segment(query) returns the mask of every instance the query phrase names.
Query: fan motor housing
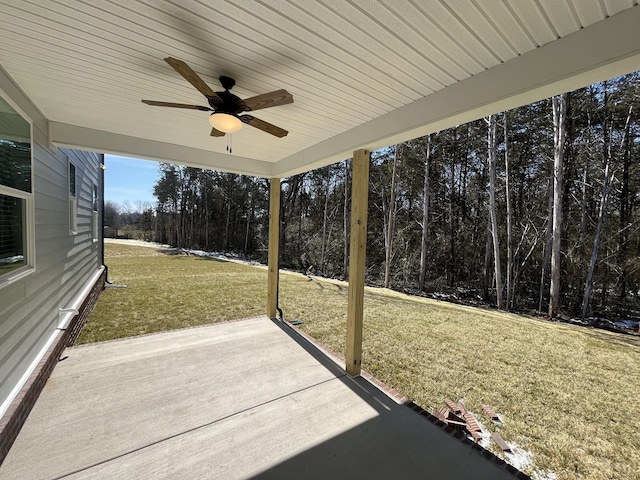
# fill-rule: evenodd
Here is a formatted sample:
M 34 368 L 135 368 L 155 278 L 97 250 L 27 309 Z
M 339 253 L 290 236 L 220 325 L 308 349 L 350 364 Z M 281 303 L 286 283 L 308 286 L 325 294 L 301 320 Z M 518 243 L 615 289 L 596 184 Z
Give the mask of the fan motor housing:
M 227 90 L 222 92 L 216 92 L 217 97 L 207 97 L 209 104 L 216 111 L 214 112 L 232 114 L 236 115 L 245 111 L 247 107 L 244 101 Z M 221 103 L 218 98 L 222 100 Z

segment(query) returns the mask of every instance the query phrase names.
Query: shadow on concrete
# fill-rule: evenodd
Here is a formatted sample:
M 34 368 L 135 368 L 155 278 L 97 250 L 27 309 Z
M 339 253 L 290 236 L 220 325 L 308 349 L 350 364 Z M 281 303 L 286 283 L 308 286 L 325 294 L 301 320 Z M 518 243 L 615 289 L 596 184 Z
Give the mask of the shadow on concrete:
M 376 411 L 376 416 L 354 427 L 276 465 L 252 477 L 259 480 L 274 479 L 328 479 L 332 478 L 365 479 L 390 479 L 394 478 L 411 479 L 494 479 L 527 477 L 514 469 L 508 472 L 503 461 L 477 446 L 461 441 L 402 404 L 397 403 L 362 377 L 350 377 L 314 345 L 286 325 L 274 320 L 275 324 L 310 355 L 339 378 L 342 383 Z

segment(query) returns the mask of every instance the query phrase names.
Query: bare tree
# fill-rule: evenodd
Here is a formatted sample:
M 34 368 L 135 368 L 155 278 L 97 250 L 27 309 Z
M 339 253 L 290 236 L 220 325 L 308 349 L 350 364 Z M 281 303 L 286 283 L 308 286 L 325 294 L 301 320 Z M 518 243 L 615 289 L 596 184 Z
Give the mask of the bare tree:
M 135 223 L 134 214 L 135 216 L 136 211 L 132 204 L 129 200 L 124 200 L 121 204 L 120 208 L 120 212 L 121 218 L 124 221 L 125 225 L 131 225 Z
M 116 238 L 118 234 L 118 229 L 120 225 L 120 205 L 117 203 L 109 200 L 104 202 L 104 206 L 103 221 L 105 227 L 110 227 L 114 231 Z
M 551 276 L 550 289 L 549 318 L 556 318 L 559 309 L 561 253 L 562 209 L 563 167 L 564 148 L 566 136 L 566 113 L 567 93 L 552 97 L 552 102 L 554 133 L 554 166 L 553 171 L 554 189 L 551 253 L 551 267 L 550 272 Z
M 325 262 L 327 247 L 328 240 L 327 235 L 327 228 L 329 212 L 329 201 L 331 189 L 331 185 L 332 177 L 327 177 L 326 182 L 324 185 L 324 197 L 323 222 L 321 244 L 320 265 L 320 269 L 323 273 L 325 270 Z
M 613 172 L 610 168 L 612 154 L 611 139 L 605 147 L 603 184 L 600 202 L 597 225 L 587 277 L 585 285 L 582 309 L 582 317 L 585 318 L 589 312 L 589 308 L 593 283 L 593 278 L 598 256 L 603 226 L 605 219 L 608 200 L 610 192 L 610 188 L 613 178 Z M 632 111 L 632 107 L 630 107 L 627 115 L 623 137 L 621 143 L 622 148 L 626 142 L 625 138 L 631 118 Z M 606 136 L 610 139 L 611 135 Z
M 593 283 L 593 278 L 598 256 L 601 239 L 602 229 L 604 222 L 612 177 L 610 173 L 610 163 L 607 158 L 605 161 L 603 184 L 600 202 L 598 218 L 596 230 L 588 272 L 585 284 L 582 309 L 582 317 L 585 318 L 589 312 L 589 308 Z
M 508 112 L 504 112 L 504 123 L 503 127 L 504 137 L 504 146 L 505 150 L 504 154 L 505 166 L 505 189 L 506 211 L 507 245 L 506 285 L 507 300 L 506 301 L 506 308 L 510 310 L 513 306 L 513 299 L 515 287 L 513 283 L 513 269 L 514 271 L 513 258 L 512 219 L 513 219 L 511 197 L 509 153 L 508 136 Z
M 396 173 L 399 157 L 400 146 L 396 144 L 395 148 L 392 172 L 390 198 L 388 212 L 387 232 L 385 237 L 386 241 L 386 254 L 384 284 L 384 288 L 389 288 L 390 280 L 391 262 L 393 254 L 393 239 L 396 215 L 396 201 L 395 197 L 396 193 Z
M 420 264 L 419 289 L 421 292 L 424 288 L 427 265 L 427 257 L 429 222 L 430 183 L 430 177 L 431 145 L 431 135 L 428 135 L 426 141 L 425 153 L 424 172 L 423 190 L 422 201 L 423 206 L 422 217 L 422 228 L 421 247 Z
M 553 225 L 552 227 L 553 219 L 554 183 L 554 179 L 549 177 L 547 210 L 548 214 L 545 223 L 545 243 L 543 249 L 543 255 L 540 281 L 539 298 L 538 311 L 542 314 L 542 307 L 544 299 L 544 292 L 547 285 L 549 272 L 549 265 L 551 256 Z
M 499 309 L 504 309 L 503 294 L 502 275 L 501 268 L 499 238 L 497 224 L 496 203 L 496 182 L 497 132 L 497 123 L 495 115 L 488 116 L 488 147 L 489 169 L 489 213 L 491 224 L 491 229 L 493 246 L 496 294 L 496 302 Z
M 492 282 L 491 263 L 492 249 L 491 216 L 487 214 L 485 247 L 483 283 L 483 300 L 488 302 L 490 300 L 489 289 Z

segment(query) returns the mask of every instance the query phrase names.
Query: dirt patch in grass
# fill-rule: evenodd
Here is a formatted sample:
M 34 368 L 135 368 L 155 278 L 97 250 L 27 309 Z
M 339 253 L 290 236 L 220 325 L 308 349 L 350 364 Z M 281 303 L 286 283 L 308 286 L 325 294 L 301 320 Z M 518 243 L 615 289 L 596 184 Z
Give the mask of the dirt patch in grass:
M 640 395 L 640 339 L 635 337 L 420 298 L 412 297 L 384 289 L 366 288 L 365 299 L 363 368 L 428 410 L 441 406 L 444 399 L 463 400 L 469 409 L 481 414 L 483 404 L 491 405 L 505 419 L 502 428 L 485 421 L 486 426 L 533 453 L 533 464 L 526 472 L 555 472 L 558 479 L 639 479 L 640 449 L 640 415 L 635 405 Z M 106 289 L 79 341 L 91 342 L 264 314 L 266 301 L 266 269 L 258 267 L 196 257 L 160 249 L 120 245 L 106 245 L 106 256 L 111 282 L 128 285 L 126 289 Z M 299 327 L 337 352 L 345 351 L 347 283 L 283 272 L 281 276 L 280 304 L 287 319 L 304 321 Z

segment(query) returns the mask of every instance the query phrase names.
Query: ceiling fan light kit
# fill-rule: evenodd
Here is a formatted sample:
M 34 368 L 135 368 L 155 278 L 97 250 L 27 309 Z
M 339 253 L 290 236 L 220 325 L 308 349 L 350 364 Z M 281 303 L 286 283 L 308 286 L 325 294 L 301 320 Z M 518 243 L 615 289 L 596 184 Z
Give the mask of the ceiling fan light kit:
M 252 111 L 293 103 L 293 96 L 283 89 L 245 99 L 241 99 L 230 92 L 236 82 L 232 77 L 222 76 L 218 79 L 225 90 L 221 92 L 214 92 L 184 61 L 169 57 L 164 60 L 177 72 L 196 88 L 207 100 L 209 107 L 204 106 L 149 100 L 142 100 L 146 105 L 199 110 L 212 112 L 209 121 L 212 127 L 211 136 L 217 137 L 240 130 L 245 123 L 253 127 L 280 138 L 287 135 L 288 131 L 250 115 L 239 115 L 243 112 Z M 230 151 L 229 144 L 226 149 Z
M 242 122 L 237 116 L 225 113 L 212 113 L 209 118 L 209 122 L 211 126 L 221 132 L 227 133 L 231 133 L 239 131 L 242 128 L 243 124 Z

